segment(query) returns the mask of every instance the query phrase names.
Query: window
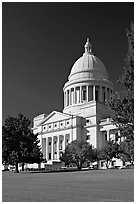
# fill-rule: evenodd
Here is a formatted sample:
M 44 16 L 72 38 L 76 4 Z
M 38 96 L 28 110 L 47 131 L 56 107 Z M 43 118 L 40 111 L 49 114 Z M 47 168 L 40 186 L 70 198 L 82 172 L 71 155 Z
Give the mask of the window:
M 69 123 L 69 121 L 67 121 L 67 126 Z
M 105 91 L 104 93 L 104 103 L 106 98 L 105 95 Z
M 121 161 L 123 162 L 123 166 L 125 166 L 125 161 Z
M 101 161 L 101 167 L 104 167 L 104 163 L 105 162 Z
M 95 100 L 98 101 L 98 90 L 96 90 L 95 93 Z
M 49 125 L 49 128 L 51 128 L 51 125 Z
M 51 160 L 51 153 L 49 153 L 49 160 Z
M 107 132 L 105 135 L 105 141 L 107 141 Z
M 87 135 L 86 138 L 86 140 L 89 140 L 90 139 L 90 135 Z
M 86 120 L 87 123 L 91 122 L 89 121 L 91 120 Z
M 57 127 L 57 124 L 55 124 L 54 127 Z
M 49 142 L 49 147 L 51 144 L 51 142 Z
M 59 150 L 62 150 L 62 140 L 60 140 L 59 146 Z
M 86 100 L 86 90 L 83 90 L 83 100 Z
M 110 165 L 114 167 L 116 165 L 116 161 L 112 161 L 111 163 L 112 164 Z
M 61 126 L 63 126 L 63 123 L 60 123 Z
M 46 129 L 45 125 L 44 128 L 45 129 Z
M 92 101 L 93 99 L 93 86 L 90 86 L 89 84 L 89 89 L 88 93 L 89 91 L 89 95 L 88 98 L 89 96 L 89 101 Z

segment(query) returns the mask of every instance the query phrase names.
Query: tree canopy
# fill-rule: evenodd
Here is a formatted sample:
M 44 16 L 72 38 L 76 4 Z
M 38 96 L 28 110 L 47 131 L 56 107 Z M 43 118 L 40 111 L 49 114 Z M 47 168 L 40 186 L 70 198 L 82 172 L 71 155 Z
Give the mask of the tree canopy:
M 2 127 L 2 160 L 3 164 L 8 164 L 15 165 L 16 167 L 16 172 L 18 172 L 18 163 L 35 163 L 33 162 L 39 163 L 42 159 L 42 154 L 38 145 L 39 142 L 37 138 L 37 135 L 34 135 L 30 129 L 30 127 L 31 121 L 26 117 L 21 114 L 18 114 L 18 117 L 14 117 L 10 116 L 6 119 L 4 124 Z
M 60 160 L 66 163 L 67 164 L 76 164 L 77 167 L 80 171 L 82 168 L 83 163 L 84 163 L 88 161 L 94 161 L 94 160 L 96 157 L 96 151 L 91 148 L 93 147 L 86 142 L 80 141 L 74 140 L 76 141 L 73 141 L 69 144 L 67 146 L 64 153 L 62 153 L 62 157 L 61 155 Z
M 115 123 L 119 128 L 121 135 L 121 137 L 124 137 L 130 140 L 134 140 L 134 26 L 132 22 L 130 31 L 128 30 L 127 29 L 128 47 L 128 52 L 125 61 L 124 72 L 118 81 L 118 84 L 120 84 L 121 90 L 121 91 L 114 94 L 110 102 L 110 106 L 115 113 L 113 119 Z
M 105 145 L 98 151 L 98 159 L 101 160 L 105 160 L 106 167 L 108 168 L 111 161 L 112 161 L 113 157 L 116 158 L 117 156 L 119 145 L 116 143 L 112 141 L 107 141 Z

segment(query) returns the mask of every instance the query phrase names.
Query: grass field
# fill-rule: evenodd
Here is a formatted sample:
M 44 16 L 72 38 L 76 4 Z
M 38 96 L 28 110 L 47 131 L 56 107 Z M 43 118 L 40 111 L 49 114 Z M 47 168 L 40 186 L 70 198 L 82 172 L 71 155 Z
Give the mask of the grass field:
M 3 185 L 2 190 L 2 201 L 13 202 L 48 202 L 107 202 L 105 201 L 112 202 L 118 201 L 123 202 L 133 202 L 134 192 L 134 170 L 130 169 L 124 169 L 120 170 L 99 170 L 70 172 L 52 173 L 22 173 L 16 174 L 12 172 L 2 172 L 2 181 Z

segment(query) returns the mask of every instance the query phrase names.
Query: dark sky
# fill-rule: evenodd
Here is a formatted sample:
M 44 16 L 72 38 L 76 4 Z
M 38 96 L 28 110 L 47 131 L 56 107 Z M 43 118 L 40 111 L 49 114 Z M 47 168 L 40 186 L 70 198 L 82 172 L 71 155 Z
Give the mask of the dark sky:
M 126 3 L 124 2 L 95 3 L 91 2 L 85 3 L 80 2 L 58 3 L 49 3 L 45 2 L 41 3 L 12 3 L 8 2 L 2 4 L 2 47 L 3 45 L 2 58 L 3 69 L 2 74 L 2 99 L 3 121 L 9 114 L 14 116 L 21 112 L 22 113 L 31 119 L 39 114 L 45 113 L 49 114 L 52 110 L 63 111 L 63 86 L 67 79 L 73 64 L 84 53 L 84 45 L 88 36 L 93 47 L 93 53 L 102 60 L 106 67 L 107 72 L 109 73 L 110 79 L 114 84 L 116 90 L 118 87 L 116 82 L 123 72 L 124 60 L 127 52 L 128 46 L 126 34 L 126 28 L 130 29 L 130 24 L 133 20 L 133 2 Z

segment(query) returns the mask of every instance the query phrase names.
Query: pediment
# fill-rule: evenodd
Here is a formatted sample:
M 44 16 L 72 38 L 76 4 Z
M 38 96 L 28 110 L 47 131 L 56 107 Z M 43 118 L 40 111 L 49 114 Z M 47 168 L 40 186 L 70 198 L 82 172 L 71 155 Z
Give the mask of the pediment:
M 57 122 L 58 121 L 65 120 L 71 118 L 71 116 L 67 114 L 56 111 L 51 112 L 43 121 L 40 121 L 42 122 L 38 125 L 43 125 L 47 123 Z

